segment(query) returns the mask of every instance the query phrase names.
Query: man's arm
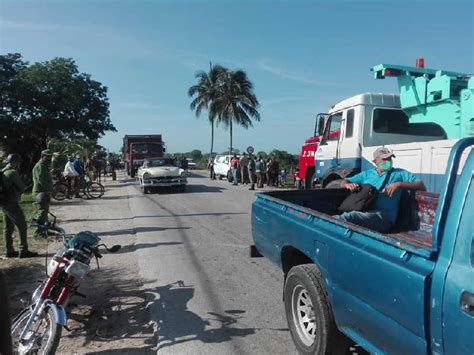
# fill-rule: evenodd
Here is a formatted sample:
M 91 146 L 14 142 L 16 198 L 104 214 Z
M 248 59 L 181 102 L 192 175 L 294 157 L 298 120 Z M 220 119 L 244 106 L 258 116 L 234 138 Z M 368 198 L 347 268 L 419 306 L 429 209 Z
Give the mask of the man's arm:
M 356 192 L 360 190 L 360 185 L 364 182 L 366 174 L 366 172 L 365 171 L 357 174 L 353 176 L 343 180 L 341 183 L 341 187 L 349 190 L 352 192 Z
M 384 193 L 389 197 L 393 197 L 392 196 L 396 190 L 400 188 L 404 189 L 415 190 L 426 191 L 426 188 L 424 184 L 421 180 L 417 180 L 419 181 L 407 182 L 396 182 L 389 185 L 384 189 Z
M 341 183 L 341 187 L 349 190 L 352 192 L 356 192 L 360 190 L 360 185 L 356 183 L 352 183 L 347 180 L 344 179 Z

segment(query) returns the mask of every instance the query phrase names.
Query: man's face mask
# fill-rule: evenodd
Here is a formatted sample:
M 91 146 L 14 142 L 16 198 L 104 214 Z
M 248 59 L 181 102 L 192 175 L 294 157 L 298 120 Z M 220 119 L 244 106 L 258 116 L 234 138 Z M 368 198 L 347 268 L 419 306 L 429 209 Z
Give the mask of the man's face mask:
M 379 163 L 379 168 L 384 171 L 388 171 L 392 168 L 393 164 L 392 160 L 390 159 L 391 160 L 386 160 Z

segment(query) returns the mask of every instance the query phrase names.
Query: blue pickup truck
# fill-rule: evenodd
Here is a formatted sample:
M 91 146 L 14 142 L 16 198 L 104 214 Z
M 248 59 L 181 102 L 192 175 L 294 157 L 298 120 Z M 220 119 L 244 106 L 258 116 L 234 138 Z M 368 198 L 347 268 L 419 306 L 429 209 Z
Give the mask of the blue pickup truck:
M 281 268 L 285 276 L 283 295 L 288 325 L 297 350 L 304 354 L 321 354 L 344 351 L 349 338 L 371 353 L 408 354 L 474 354 L 474 148 L 469 152 L 474 143 L 474 138 L 465 138 L 456 143 L 451 152 L 445 176 L 444 190 L 439 194 L 420 192 L 402 198 L 396 230 L 383 234 L 335 219 L 336 209 L 349 192 L 342 189 L 275 191 L 257 194 L 252 207 L 252 232 L 255 245 L 251 245 L 251 257 L 264 256 Z M 468 156 L 459 175 L 461 161 Z

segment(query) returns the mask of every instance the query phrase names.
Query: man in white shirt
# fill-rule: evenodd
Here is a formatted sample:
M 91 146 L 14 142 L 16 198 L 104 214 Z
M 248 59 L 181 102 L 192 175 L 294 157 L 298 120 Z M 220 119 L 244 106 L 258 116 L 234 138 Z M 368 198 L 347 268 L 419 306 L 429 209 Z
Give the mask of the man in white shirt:
M 71 157 L 68 157 L 68 161 L 65 166 L 65 168 L 63 172 L 63 177 L 64 175 L 67 179 L 68 183 L 68 198 L 73 198 L 71 197 L 72 193 L 72 189 L 74 185 L 75 187 L 75 179 L 80 175 L 76 170 L 74 167 L 74 163 L 75 159 L 73 156 L 69 156 Z M 77 193 L 76 192 L 76 197 L 78 197 Z

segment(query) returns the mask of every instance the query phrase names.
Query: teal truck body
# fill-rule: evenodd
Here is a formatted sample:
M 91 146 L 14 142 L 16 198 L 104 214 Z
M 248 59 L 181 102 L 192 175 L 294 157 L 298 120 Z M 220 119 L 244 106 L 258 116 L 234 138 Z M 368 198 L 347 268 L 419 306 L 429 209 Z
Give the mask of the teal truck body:
M 371 353 L 406 354 L 474 354 L 474 150 L 470 150 L 474 142 L 472 137 L 459 140 L 451 151 L 441 193 L 418 192 L 409 198 L 402 199 L 396 230 L 383 234 L 338 220 L 332 216 L 348 192 L 342 189 L 320 189 L 308 191 L 273 191 L 257 194 L 252 207 L 252 229 L 254 244 L 251 248 L 251 255 L 265 257 L 282 269 L 285 276 L 284 299 L 286 313 L 291 334 L 299 352 L 309 354 L 340 350 L 348 337 Z M 464 166 L 460 169 L 461 161 L 467 156 Z

